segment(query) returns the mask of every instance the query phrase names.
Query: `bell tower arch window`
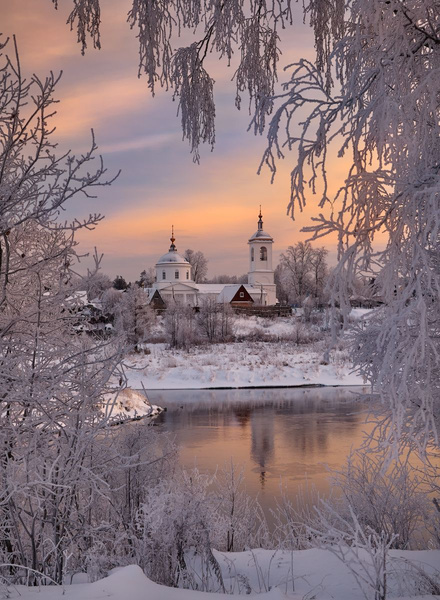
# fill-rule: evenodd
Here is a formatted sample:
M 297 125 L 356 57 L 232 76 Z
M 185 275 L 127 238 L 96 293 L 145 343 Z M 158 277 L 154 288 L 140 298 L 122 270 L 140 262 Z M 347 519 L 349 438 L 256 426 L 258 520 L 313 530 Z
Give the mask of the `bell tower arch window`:
M 254 247 L 251 247 L 251 261 L 254 261 Z
M 267 261 L 267 248 L 265 247 L 261 247 L 260 250 L 260 261 Z
M 165 280 L 166 278 L 166 272 L 164 271 L 162 271 L 162 279 Z

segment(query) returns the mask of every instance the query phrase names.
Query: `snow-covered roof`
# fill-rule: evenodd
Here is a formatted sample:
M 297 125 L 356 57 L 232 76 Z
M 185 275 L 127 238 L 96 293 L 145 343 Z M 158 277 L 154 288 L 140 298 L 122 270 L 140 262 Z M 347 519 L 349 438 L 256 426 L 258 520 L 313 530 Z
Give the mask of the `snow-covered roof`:
M 102 309 L 103 303 L 101 299 L 99 297 L 95 297 L 95 298 L 88 302 L 88 304 L 96 308 L 101 309 Z
M 262 289 L 262 285 L 258 285 L 254 286 L 249 284 L 243 284 L 246 291 L 248 291 L 249 294 L 254 294 L 256 293 L 261 294 L 261 291 L 263 291 L 263 295 L 267 293 L 265 289 L 264 288 L 264 283 L 263 285 L 263 289 Z
M 75 302 L 83 305 L 88 303 L 87 295 L 87 291 L 81 290 L 76 290 L 72 295 L 67 298 L 66 299 L 67 302 Z
M 169 251 L 161 257 L 159 259 L 157 263 L 156 262 L 157 265 L 162 264 L 184 264 L 189 265 L 189 263 L 187 259 L 186 259 L 182 256 L 176 251 Z
M 217 298 L 217 302 L 224 303 L 232 302 L 231 301 L 234 297 L 239 289 L 241 288 L 243 284 L 232 284 L 228 285 L 225 285 L 220 293 Z
M 200 294 L 214 294 L 218 295 L 223 289 L 225 286 L 225 284 L 198 284 L 200 283 L 196 284 L 198 290 Z
M 147 296 L 148 301 L 150 301 L 156 290 L 152 287 L 147 287 L 149 288 L 144 287 L 146 288 L 140 288 Z
M 263 241 L 272 241 L 273 243 L 273 238 L 268 234 L 262 230 L 258 229 L 249 240 L 250 241 L 256 240 Z

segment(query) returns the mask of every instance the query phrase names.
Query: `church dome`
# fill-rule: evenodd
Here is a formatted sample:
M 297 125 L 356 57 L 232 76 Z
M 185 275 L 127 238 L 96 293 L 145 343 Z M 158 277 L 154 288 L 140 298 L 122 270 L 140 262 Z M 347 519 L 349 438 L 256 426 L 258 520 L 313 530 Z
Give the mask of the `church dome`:
M 171 264 L 169 263 L 178 264 L 189 264 L 188 260 L 181 256 L 177 251 L 178 250 L 171 250 L 165 254 L 161 257 L 159 259 L 156 264 Z

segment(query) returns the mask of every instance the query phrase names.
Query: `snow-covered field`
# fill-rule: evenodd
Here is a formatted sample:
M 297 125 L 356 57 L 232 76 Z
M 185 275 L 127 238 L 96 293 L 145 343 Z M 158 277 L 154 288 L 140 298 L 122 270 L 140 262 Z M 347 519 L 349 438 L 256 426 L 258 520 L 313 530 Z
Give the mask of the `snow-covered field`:
M 347 567 L 328 551 L 315 549 L 291 552 L 263 550 L 262 549 L 238 553 L 214 553 L 221 567 L 225 590 L 232 598 L 244 595 L 256 596 L 261 600 L 272 600 L 286 598 L 292 600 L 361 600 L 375 597 L 372 589 L 366 589 L 367 595 L 365 596 Z M 224 593 L 210 593 L 164 587 L 149 580 L 138 566 L 132 565 L 114 570 L 107 578 L 91 583 L 81 583 L 56 587 L 28 588 L 21 586 L 0 589 L 3 598 L 26 600 L 101 600 L 105 599 L 120 600 L 210 600 L 221 597 L 225 598 Z M 440 565 L 440 551 L 391 551 L 388 563 L 391 572 L 388 579 L 390 592 L 389 597 L 395 599 L 430 600 L 440 597 L 427 594 L 426 582 L 418 581 L 416 576 L 405 575 L 404 570 L 408 568 L 408 560 L 420 566 L 431 575 Z
M 347 351 L 342 340 L 338 349 L 331 350 L 329 364 L 323 360 L 326 347 L 324 336 L 330 335 L 322 330 L 326 316 L 318 313 L 319 324 L 302 324 L 301 315 L 294 315 L 289 318 L 270 319 L 253 316 L 234 316 L 232 326 L 234 342 L 225 343 L 192 345 L 188 350 L 170 349 L 165 343 L 152 343 L 143 345 L 147 354 L 131 354 L 126 360 L 128 387 L 138 389 L 144 386 L 146 390 L 263 387 L 301 386 L 310 385 L 343 386 L 364 385 L 363 379 L 352 371 Z M 353 309 L 350 319 L 355 321 L 366 317 L 371 310 Z M 153 332 L 159 341 L 164 335 L 163 322 L 159 318 Z
M 346 351 L 332 350 L 329 364 L 323 364 L 323 348 L 296 346 L 288 342 L 235 342 L 227 344 L 217 344 L 193 347 L 189 350 L 169 350 L 165 344 L 151 344 L 146 347 L 151 354 L 131 355 L 126 359 L 128 384 L 130 388 L 140 389 L 144 386 L 147 390 L 168 389 L 186 389 L 295 386 L 311 385 L 346 386 L 361 385 L 365 383 L 361 377 L 351 372 L 351 368 Z

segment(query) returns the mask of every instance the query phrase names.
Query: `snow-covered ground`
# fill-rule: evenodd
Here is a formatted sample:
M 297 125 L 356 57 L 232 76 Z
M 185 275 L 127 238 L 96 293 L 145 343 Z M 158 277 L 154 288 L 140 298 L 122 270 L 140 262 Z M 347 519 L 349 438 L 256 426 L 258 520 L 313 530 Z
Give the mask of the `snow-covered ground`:
M 195 345 L 186 350 L 172 350 L 164 343 L 152 343 L 143 345 L 147 354 L 133 354 L 126 358 L 128 387 L 141 390 L 142 385 L 148 390 L 173 389 L 191 389 L 302 386 L 309 385 L 344 386 L 365 385 L 363 379 L 353 372 L 342 340 L 338 349 L 332 350 L 328 365 L 323 360 L 329 333 L 325 328 L 328 315 L 317 313 L 309 324 L 303 323 L 301 314 L 271 319 L 254 316 L 234 315 L 232 319 L 233 342 Z M 163 341 L 165 333 L 163 319 L 158 318 L 151 334 L 156 342 Z M 357 321 L 368 316 L 370 309 L 352 309 L 350 321 Z
M 142 385 L 148 390 L 259 387 L 269 387 L 315 385 L 342 386 L 364 385 L 364 380 L 352 371 L 346 351 L 332 350 L 329 364 L 323 364 L 323 349 L 309 346 L 296 346 L 288 342 L 236 342 L 227 344 L 216 344 L 192 347 L 189 351 L 168 349 L 165 344 L 148 344 L 149 355 L 131 355 L 126 359 L 128 384 L 130 388 L 141 389 Z
M 246 595 L 254 596 L 261 600 L 272 600 L 286 598 L 292 600 L 361 600 L 374 597 L 373 589 L 367 590 L 366 597 L 355 581 L 348 568 L 328 551 L 315 549 L 291 552 L 260 550 L 238 553 L 214 553 L 220 565 L 226 593 L 232 593 L 231 598 Z M 115 600 L 212 600 L 216 597 L 225 598 L 224 594 L 202 592 L 165 587 L 154 583 L 146 577 L 138 566 L 132 566 L 116 569 L 106 578 L 92 583 L 82 583 L 56 587 L 28 588 L 21 586 L 0 589 L 3 598 L 26 600 L 101 600 L 105 598 Z M 440 551 L 391 551 L 388 563 L 391 572 L 388 578 L 389 598 L 429 600 L 440 597 L 427 594 L 426 582 L 417 581 L 417 577 L 404 574 L 409 561 L 422 566 L 425 571 L 431 574 L 437 570 L 440 564 Z

